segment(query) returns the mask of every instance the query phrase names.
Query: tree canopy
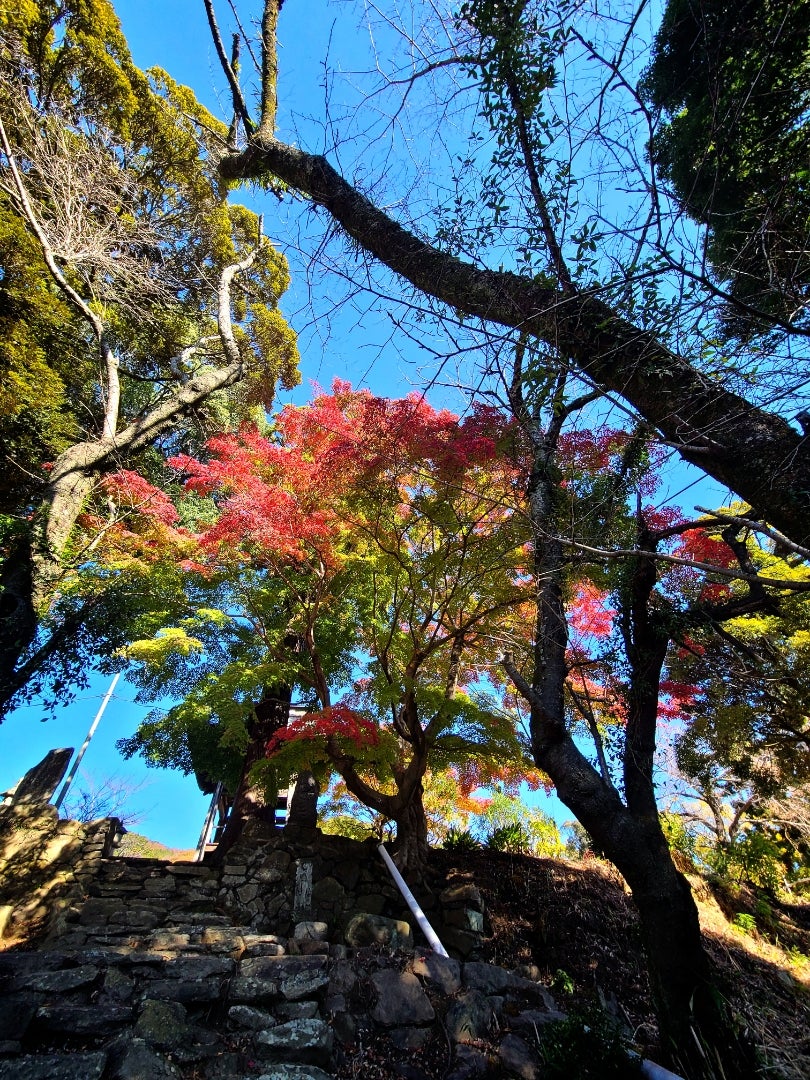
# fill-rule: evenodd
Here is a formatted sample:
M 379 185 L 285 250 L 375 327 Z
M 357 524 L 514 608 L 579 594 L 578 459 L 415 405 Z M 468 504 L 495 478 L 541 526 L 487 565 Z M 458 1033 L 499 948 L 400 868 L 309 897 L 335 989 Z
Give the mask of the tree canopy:
M 807 145 L 810 92 L 810 15 L 807 5 L 790 0 L 753 0 L 743 3 L 710 2 L 698 5 L 684 0 L 669 0 L 653 46 L 652 61 L 642 81 L 642 93 L 667 119 L 654 134 L 651 150 L 655 165 L 689 215 L 708 228 L 707 254 L 716 276 L 730 290 L 729 331 L 744 338 L 773 329 L 772 318 L 803 327 L 806 321 L 808 277 L 808 218 L 810 214 Z
M 108 4 L 33 5 L 6 19 L 7 58 L 28 92 L 3 91 L 1 222 L 8 371 L 20 388 L 1 433 L 14 453 L 40 455 L 10 492 L 4 571 L 6 702 L 44 662 L 74 664 L 93 647 L 128 647 L 147 698 L 171 688 L 179 703 L 148 721 L 124 747 L 242 791 L 291 769 L 335 771 L 348 791 L 397 824 L 404 862 L 416 866 L 426 853 L 425 776 L 450 765 L 462 790 L 507 768 L 539 770 L 631 887 L 639 912 L 665 1053 L 684 1076 L 748 1079 L 753 1062 L 715 987 L 688 882 L 673 861 L 656 802 L 655 755 L 662 728 L 673 727 L 683 774 L 720 806 L 718 834 L 735 799 L 781 798 L 804 782 L 807 758 L 803 620 L 810 497 L 806 415 L 797 431 L 792 413 L 806 401 L 803 131 L 806 108 L 805 4 L 748 3 L 765 31 L 755 41 L 728 4 L 670 5 L 654 42 L 645 5 L 535 0 L 469 0 L 449 19 L 432 7 L 410 30 L 390 12 L 379 15 L 400 58 L 388 69 L 375 44 L 365 132 L 350 127 L 331 162 L 288 131 L 278 103 L 282 0 L 263 0 L 253 76 L 225 49 L 212 0 L 203 1 L 233 110 L 227 124 L 212 119 L 164 73 L 135 71 Z M 243 182 L 271 192 L 284 209 L 297 199 L 320 234 L 308 256 L 325 272 L 390 305 L 393 328 L 425 351 L 437 381 L 456 360 L 468 394 L 462 418 L 434 409 L 420 393 L 393 402 L 339 383 L 305 407 L 266 417 L 275 382 L 293 383 L 294 339 L 276 307 L 287 273 L 252 214 L 223 202 L 225 189 Z M 655 498 L 656 473 L 673 454 L 729 487 L 742 502 L 692 518 Z M 430 142 L 407 141 L 414 168 L 387 169 L 413 98 L 434 107 Z M 155 442 L 187 415 L 216 414 L 222 431 L 210 439 L 184 421 L 159 450 Z M 98 178 L 98 196 L 68 200 L 77 168 Z M 37 370 L 53 398 L 40 417 L 28 374 Z M 306 712 L 284 726 L 293 693 Z M 735 672 L 733 686 L 717 680 L 717 664 Z M 56 452 L 52 469 L 40 480 L 41 457 Z M 81 245 L 67 224 L 87 222 Z M 761 767 L 771 752 L 781 773 Z M 444 131 L 453 116 L 465 135 Z
M 97 593 L 71 609 L 63 591 L 56 609 L 52 599 L 71 558 L 75 522 L 103 476 L 183 426 L 189 433 L 214 414 L 217 427 L 271 402 L 277 381 L 291 387 L 298 379 L 295 337 L 276 307 L 288 281 L 285 261 L 263 238 L 256 214 L 228 203 L 216 170 L 216 149 L 228 131 L 163 71 L 140 72 L 133 64 L 111 5 L 102 0 L 92 4 L 35 4 L 2 14 L 0 234 L 4 270 L 1 288 L 3 391 L 0 407 L 0 443 L 8 465 L 1 488 L 3 576 L 1 709 L 49 663 L 65 664 L 83 650 L 81 626 L 94 622 L 96 636 L 107 622 L 113 627 L 122 598 Z M 210 411 L 219 394 L 219 413 Z

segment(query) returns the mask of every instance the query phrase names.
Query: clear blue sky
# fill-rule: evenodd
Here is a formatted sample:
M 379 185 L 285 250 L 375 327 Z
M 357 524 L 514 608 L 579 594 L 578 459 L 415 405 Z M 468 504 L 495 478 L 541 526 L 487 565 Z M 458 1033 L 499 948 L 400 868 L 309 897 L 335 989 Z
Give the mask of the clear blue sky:
M 147 769 L 140 759 L 124 762 L 115 748 L 116 741 L 132 733 L 149 708 L 134 704 L 135 689 L 121 680 L 84 758 L 74 789 L 96 784 L 113 775 L 141 788 L 131 796 L 130 807 L 145 813 L 135 829 L 172 847 L 192 847 L 197 841 L 209 800 L 200 793 L 193 778 L 165 770 Z M 367 315 L 361 323 L 350 309 L 333 314 L 329 335 L 308 332 L 294 316 L 307 308 L 306 265 L 293 244 L 285 244 L 279 220 L 277 235 L 268 227 L 269 236 L 285 251 L 292 267 L 293 285 L 282 306 L 302 335 L 302 386 L 293 397 L 300 402 L 309 399 L 312 381 L 327 387 L 336 376 L 393 396 L 411 391 L 414 374 L 400 361 L 380 361 L 381 346 L 392 330 L 384 313 Z M 201 0 L 120 0 L 114 3 L 138 67 L 162 66 L 178 81 L 191 86 L 213 113 L 226 117 L 229 111 Z M 305 119 L 306 113 L 320 114 L 323 97 L 323 59 L 330 47 L 350 47 L 358 28 L 354 21 L 338 20 L 338 7 L 318 4 L 320 16 L 314 18 L 312 3 L 288 2 L 284 11 L 283 75 L 287 100 L 294 102 L 299 115 L 280 113 L 280 122 L 301 132 L 304 127 L 310 147 L 323 149 L 323 130 Z M 19 707 L 4 723 L 0 732 L 0 791 L 9 788 L 52 747 L 80 747 L 110 682 L 107 677 L 93 676 L 90 687 L 70 706 L 58 710 L 44 722 L 45 712 L 36 705 Z M 227 23 L 228 4 L 219 5 L 225 40 L 230 40 Z M 323 281 L 327 306 L 331 285 Z M 305 322 L 312 318 L 308 313 L 299 317 Z
M 330 314 L 330 299 L 338 301 L 342 285 L 301 255 L 294 239 L 298 228 L 307 227 L 305 218 L 267 197 L 268 233 L 289 258 L 294 284 L 281 306 L 301 335 L 303 384 L 294 399 L 308 400 L 311 380 L 327 387 L 335 375 L 392 396 L 408 392 L 418 381 L 416 348 L 395 333 L 384 301 L 363 315 L 349 303 Z M 342 159 L 351 155 L 351 146 L 332 147 L 326 109 L 324 56 L 340 57 L 341 73 L 329 79 L 330 109 L 338 111 L 351 100 L 353 81 L 350 71 L 358 44 L 369 39 L 358 19 L 363 6 L 289 0 L 282 13 L 280 62 L 281 80 L 279 127 L 283 136 L 317 151 L 326 150 Z M 115 749 L 116 740 L 131 734 L 147 710 L 133 703 L 134 689 L 122 680 L 83 762 L 83 769 L 95 783 L 112 774 L 145 786 L 132 797 L 132 806 L 147 812 L 137 829 L 171 846 L 188 847 L 196 842 L 208 802 L 199 792 L 193 779 L 162 770 L 147 770 L 139 760 L 123 762 Z M 227 95 L 211 42 L 201 0 L 118 0 L 116 7 L 136 63 L 143 68 L 156 65 L 167 69 L 177 81 L 191 85 L 200 99 L 216 114 L 228 117 Z M 74 704 L 42 723 L 42 711 L 35 706 L 22 707 L 6 721 L 0 734 L 0 790 L 5 789 L 53 746 L 80 746 L 109 682 L 99 676 Z M 696 502 L 718 505 L 723 497 L 718 489 L 705 485 L 675 498 L 689 508 Z M 697 471 L 677 468 L 670 477 L 670 497 L 695 482 Z M 225 40 L 230 41 L 227 3 L 218 4 Z M 317 296 L 318 321 L 315 325 L 308 301 L 310 285 Z M 430 397 L 438 404 L 447 404 L 435 390 Z M 312 222 L 310 230 L 317 234 L 321 226 Z M 396 343 L 385 348 L 393 333 Z

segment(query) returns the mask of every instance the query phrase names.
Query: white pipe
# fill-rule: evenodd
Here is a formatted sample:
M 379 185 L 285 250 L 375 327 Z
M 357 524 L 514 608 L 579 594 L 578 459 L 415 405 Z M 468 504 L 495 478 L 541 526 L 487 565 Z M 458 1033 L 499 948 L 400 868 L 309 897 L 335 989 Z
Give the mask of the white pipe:
M 390 873 L 434 952 L 445 957 L 449 956 L 418 903 L 384 846 L 380 843 L 378 850 Z
M 55 801 L 54 806 L 59 809 L 72 784 L 81 761 L 86 751 L 112 695 L 122 672 L 117 672 L 114 676 L 80 750 L 66 779 L 63 787 L 58 797 Z
M 641 1074 L 649 1080 L 684 1080 L 677 1074 L 675 1074 L 663 1067 L 647 1059 L 641 1059 Z

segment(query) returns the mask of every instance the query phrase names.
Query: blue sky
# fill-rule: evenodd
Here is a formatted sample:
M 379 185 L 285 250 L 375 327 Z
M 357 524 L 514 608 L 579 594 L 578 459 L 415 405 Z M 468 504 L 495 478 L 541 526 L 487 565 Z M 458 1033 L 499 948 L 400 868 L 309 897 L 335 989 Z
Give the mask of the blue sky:
M 296 401 L 308 400 L 312 381 L 328 386 L 336 376 L 390 395 L 402 395 L 419 384 L 417 347 L 396 334 L 384 301 L 358 308 L 348 303 L 330 313 L 330 298 L 338 302 L 343 286 L 301 254 L 293 238 L 299 228 L 322 231 L 320 224 L 266 196 L 267 232 L 288 257 L 294 283 L 281 305 L 301 336 L 303 387 L 293 396 Z M 327 90 L 324 56 L 343 56 L 341 72 L 328 75 L 329 109 L 338 115 L 351 105 L 356 83 L 350 67 L 358 45 L 369 37 L 357 18 L 362 5 L 299 2 L 287 3 L 282 14 L 280 61 L 281 79 L 279 127 L 284 137 L 343 158 L 351 156 L 351 145 L 332 147 L 325 102 Z M 115 741 L 131 734 L 148 709 L 133 703 L 135 690 L 122 679 L 81 767 L 92 783 L 113 775 L 144 786 L 132 796 L 131 806 L 146 812 L 137 829 L 171 846 L 188 847 L 196 842 L 208 802 L 199 792 L 193 779 L 162 770 L 148 770 L 139 760 L 123 763 L 115 748 Z M 154 65 L 166 68 L 176 80 L 191 85 L 201 100 L 217 115 L 228 116 L 227 96 L 210 37 L 201 0 L 118 0 L 116 7 L 136 63 L 143 69 Z M 107 677 L 92 677 L 90 688 L 44 723 L 42 711 L 35 705 L 21 707 L 3 724 L 0 765 L 0 790 L 11 785 L 52 746 L 80 746 L 108 685 Z M 690 509 L 695 502 L 718 505 L 723 494 L 705 484 L 676 498 Z M 668 480 L 670 497 L 696 482 L 697 472 L 678 467 Z M 435 404 L 452 404 L 453 393 L 434 390 L 430 395 Z M 218 5 L 226 41 L 230 39 L 225 0 Z M 317 322 L 309 305 L 309 287 L 316 293 Z
M 81 764 L 73 790 L 97 785 L 111 775 L 137 787 L 128 804 L 144 815 L 134 829 L 170 846 L 184 848 L 196 844 L 209 800 L 199 792 L 195 780 L 167 770 L 148 769 L 139 759 L 123 762 L 115 747 L 116 741 L 131 734 L 150 708 L 134 704 L 135 689 L 121 679 Z M 136 63 L 142 68 L 157 66 L 167 69 L 177 81 L 190 85 L 211 111 L 227 117 L 227 103 L 201 0 L 119 0 L 115 5 Z M 385 316 L 367 316 L 363 324 L 350 311 L 333 316 L 330 335 L 302 334 L 302 387 L 292 396 L 301 403 L 310 397 L 312 381 L 328 387 L 334 376 L 369 385 L 377 392 L 398 395 L 412 390 L 414 373 L 399 362 L 379 361 L 380 343 L 391 333 Z M 286 46 L 282 52 L 287 99 L 295 102 L 301 116 L 280 115 L 280 121 L 299 130 L 306 125 L 311 147 L 323 148 L 323 131 L 305 122 L 306 113 L 318 113 L 323 95 L 323 59 L 329 47 L 350 46 L 357 29 L 356 23 L 337 19 L 338 8 L 323 4 L 323 18 L 313 18 L 310 3 L 289 3 L 283 14 Z M 53 747 L 80 747 L 109 685 L 109 677 L 93 675 L 88 690 L 79 693 L 74 703 L 48 716 L 35 704 L 20 707 L 4 721 L 0 737 L 0 790 L 8 789 Z M 294 247 L 282 244 L 280 231 L 271 237 L 288 254 L 294 282 L 282 305 L 289 315 L 306 307 L 308 297 L 302 281 L 306 269 Z M 222 3 L 219 13 L 227 40 L 227 5 Z M 327 298 L 330 283 L 323 282 Z

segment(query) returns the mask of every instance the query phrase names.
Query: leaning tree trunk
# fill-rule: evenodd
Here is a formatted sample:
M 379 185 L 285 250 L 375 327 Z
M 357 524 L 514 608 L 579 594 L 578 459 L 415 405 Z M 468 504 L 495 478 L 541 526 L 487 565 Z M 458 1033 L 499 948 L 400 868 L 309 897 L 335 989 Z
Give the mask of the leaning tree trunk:
M 564 689 L 567 674 L 567 625 L 563 596 L 565 558 L 559 541 L 560 495 L 554 464 L 556 441 L 566 412 L 561 409 L 545 436 L 538 437 L 528 491 L 537 587 L 537 613 L 532 680 L 526 680 L 508 655 L 502 661 L 509 677 L 530 706 L 532 751 L 536 764 L 550 776 L 559 796 L 626 880 L 637 906 L 664 1055 L 689 1080 L 749 1080 L 755 1067 L 750 1050 L 739 1038 L 712 980 L 712 972 L 703 944 L 696 906 L 686 878 L 675 868 L 658 818 L 653 776 L 659 683 L 668 641 L 665 621 L 659 625 L 649 600 L 657 578 L 652 558 L 639 558 L 629 575 L 620 621 L 631 671 L 624 755 L 625 803 L 611 783 L 600 775 L 574 743 L 566 724 Z M 522 399 L 515 397 L 519 417 Z
M 688 1080 L 750 1080 L 755 1070 L 750 1048 L 737 1036 L 715 984 L 708 957 L 704 950 L 697 910 L 688 882 L 674 865 L 659 823 L 643 822 L 624 805 L 617 792 L 605 783 L 564 730 L 558 727 L 555 737 L 547 730 L 536 762 L 554 780 L 559 796 L 626 880 L 637 908 L 663 1051 L 672 1067 Z

